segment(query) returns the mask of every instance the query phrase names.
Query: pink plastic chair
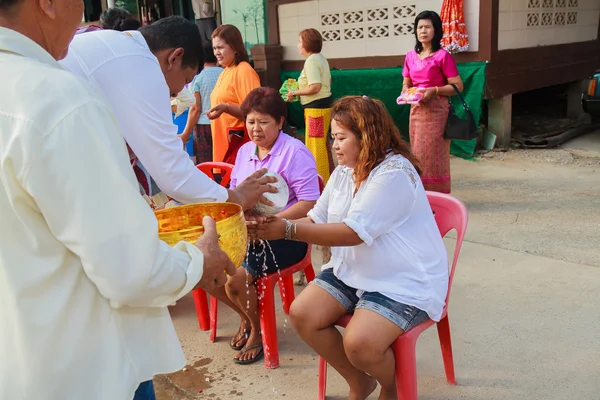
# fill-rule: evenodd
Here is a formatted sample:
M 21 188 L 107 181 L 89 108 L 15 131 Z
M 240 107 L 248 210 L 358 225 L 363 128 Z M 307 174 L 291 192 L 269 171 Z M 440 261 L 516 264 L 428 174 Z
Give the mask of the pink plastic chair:
M 399 337 L 392 345 L 396 360 L 396 366 L 395 370 L 398 400 L 418 400 L 416 357 L 415 353 L 418 336 L 430 326 L 437 325 L 438 333 L 447 381 L 450 385 L 456 385 L 449 323 L 447 310 L 454 273 L 467 226 L 468 218 L 468 213 L 464 204 L 452 196 L 435 192 L 427 192 L 427 196 L 435 215 L 435 219 L 442 238 L 452 229 L 456 229 L 457 237 L 453 261 L 449 273 L 449 280 L 447 297 L 441 320 L 437 323 L 429 320 L 412 328 Z M 325 400 L 326 392 L 327 362 L 321 357 L 319 361 L 318 394 L 317 400 Z M 350 313 L 337 320 L 336 325 L 343 327 L 347 326 L 352 316 Z

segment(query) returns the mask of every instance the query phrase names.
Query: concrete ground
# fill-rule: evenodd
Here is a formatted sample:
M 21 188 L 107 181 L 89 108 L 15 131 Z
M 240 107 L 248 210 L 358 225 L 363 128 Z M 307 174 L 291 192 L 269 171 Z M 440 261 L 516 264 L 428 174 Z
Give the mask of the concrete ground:
M 600 399 L 600 380 L 598 374 L 600 355 L 600 312 L 600 238 L 600 132 L 595 132 L 557 149 L 499 152 L 489 153 L 474 162 L 452 159 L 453 195 L 467 203 L 470 214 L 469 226 L 455 277 L 449 309 L 458 386 L 446 385 L 436 331 L 432 328 L 422 335 L 417 348 L 419 398 L 432 400 L 453 399 Z M 266 399 L 270 398 L 315 399 L 317 389 L 317 356 L 297 336 L 278 304 L 278 327 L 281 368 L 267 371 L 262 363 L 244 367 L 233 364 L 233 353 L 228 344 L 229 337 L 236 332 L 238 322 L 231 311 L 221 306 L 218 328 L 219 340 L 215 344 L 208 342 L 208 333 L 199 331 L 192 299 L 188 295 L 170 311 L 190 364 L 185 371 L 155 378 L 159 400 L 218 399 Z M 347 386 L 330 368 L 328 389 L 329 399 L 346 399 Z M 454 240 L 446 239 L 448 249 L 454 248 Z

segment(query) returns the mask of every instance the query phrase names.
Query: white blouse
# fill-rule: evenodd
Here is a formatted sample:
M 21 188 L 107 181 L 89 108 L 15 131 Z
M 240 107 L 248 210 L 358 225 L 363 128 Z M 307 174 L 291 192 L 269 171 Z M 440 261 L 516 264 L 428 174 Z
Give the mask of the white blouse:
M 354 196 L 353 170 L 340 165 L 333 173 L 321 197 L 308 215 L 316 223 L 337 223 L 342 222 L 355 231 L 363 241 L 361 245 L 346 247 L 333 247 L 331 260 L 322 269 L 333 268 L 335 276 L 352 288 L 356 288 L 359 296 L 364 292 L 378 292 L 396 301 L 416 307 L 428 313 L 431 319 L 439 321 L 444 307 L 448 281 L 448 263 L 446 250 L 429 205 L 424 188 L 415 169 L 407 159 L 400 155 L 390 155 L 374 169 Z

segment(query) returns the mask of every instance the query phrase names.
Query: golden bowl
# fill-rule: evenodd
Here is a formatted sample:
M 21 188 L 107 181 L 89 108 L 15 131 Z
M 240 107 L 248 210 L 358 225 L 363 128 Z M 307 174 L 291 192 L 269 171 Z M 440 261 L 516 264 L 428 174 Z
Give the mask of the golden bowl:
M 159 238 L 173 247 L 182 240 L 194 244 L 204 232 L 202 222 L 203 216 L 211 216 L 216 222 L 216 227 L 219 238 L 219 245 L 237 267 L 241 265 L 246 255 L 247 249 L 247 232 L 243 210 L 239 205 L 231 203 L 200 203 L 169 208 L 155 211 L 158 222 Z

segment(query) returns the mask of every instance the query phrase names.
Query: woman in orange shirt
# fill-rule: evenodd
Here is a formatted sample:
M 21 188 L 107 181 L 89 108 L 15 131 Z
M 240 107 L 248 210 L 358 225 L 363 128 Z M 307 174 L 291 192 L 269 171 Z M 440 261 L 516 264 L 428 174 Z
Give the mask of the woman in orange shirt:
M 250 66 L 248 54 L 245 48 L 240 31 L 233 25 L 221 25 L 212 34 L 213 47 L 214 53 L 219 63 L 224 69 L 217 81 L 210 98 L 212 108 L 206 113 L 211 122 L 211 126 L 213 142 L 213 161 L 222 161 L 234 164 L 239 147 L 250 140 L 245 128 L 243 115 L 240 106 L 250 91 L 260 86 L 260 80 L 254 69 Z

